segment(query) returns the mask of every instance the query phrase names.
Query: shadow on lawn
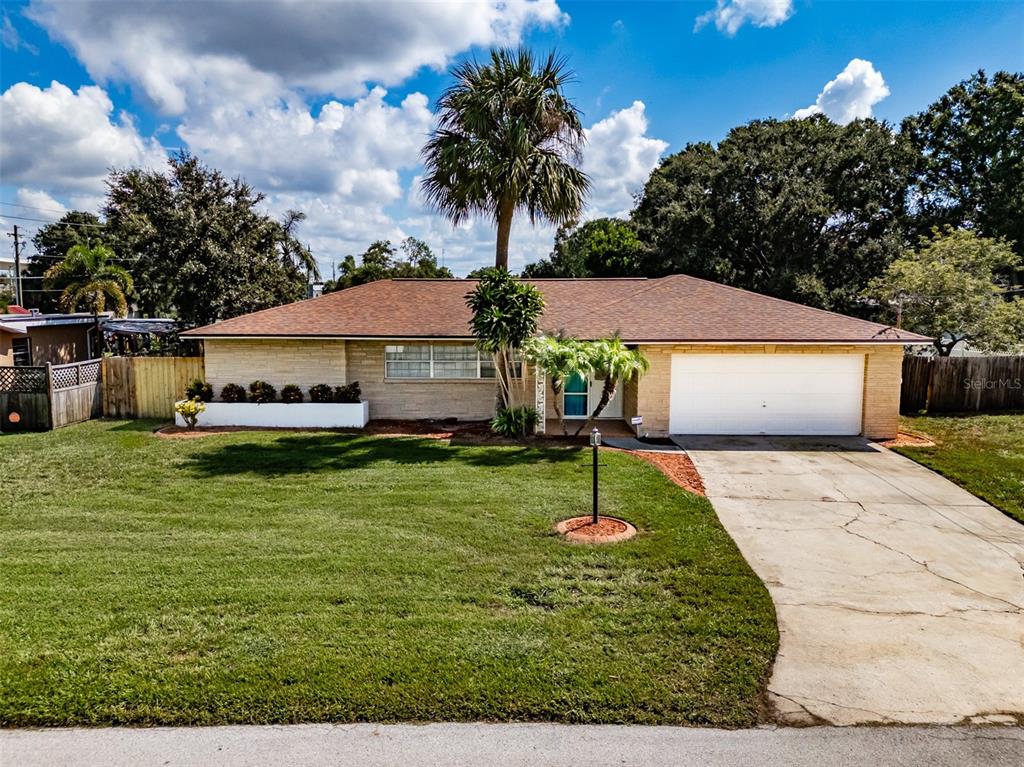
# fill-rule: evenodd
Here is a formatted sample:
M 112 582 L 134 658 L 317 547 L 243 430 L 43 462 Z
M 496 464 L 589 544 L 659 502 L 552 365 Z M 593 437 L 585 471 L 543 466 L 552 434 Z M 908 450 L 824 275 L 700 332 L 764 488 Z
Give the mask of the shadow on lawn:
M 579 451 L 562 448 L 508 447 L 453 447 L 432 439 L 398 438 L 370 438 L 337 434 L 281 437 L 265 443 L 229 444 L 198 452 L 189 458 L 190 467 L 198 474 L 205 477 L 251 473 L 272 476 L 309 473 L 325 470 L 368 468 L 380 463 L 407 465 L 431 463 L 445 463 L 497 468 L 534 463 L 572 462 L 576 460 Z

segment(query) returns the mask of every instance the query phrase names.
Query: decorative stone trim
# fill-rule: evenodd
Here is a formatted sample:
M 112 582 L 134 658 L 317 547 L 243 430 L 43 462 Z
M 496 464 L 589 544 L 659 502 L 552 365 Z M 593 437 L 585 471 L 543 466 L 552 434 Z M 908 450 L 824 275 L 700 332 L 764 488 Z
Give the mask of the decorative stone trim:
M 535 401 L 534 406 L 538 416 L 537 423 L 535 429 L 535 434 L 542 435 L 546 433 L 546 406 L 547 388 L 545 371 L 538 365 L 534 368 L 535 396 Z

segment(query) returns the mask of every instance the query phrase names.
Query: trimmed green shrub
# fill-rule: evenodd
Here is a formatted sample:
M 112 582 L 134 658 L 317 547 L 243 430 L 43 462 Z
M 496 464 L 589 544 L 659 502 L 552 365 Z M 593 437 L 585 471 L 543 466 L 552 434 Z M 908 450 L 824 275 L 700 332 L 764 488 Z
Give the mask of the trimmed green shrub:
M 309 391 L 310 401 L 316 403 L 326 403 L 331 402 L 333 398 L 333 394 L 331 386 L 327 384 L 317 384 L 310 387 Z
M 532 434 L 538 422 L 539 417 L 538 413 L 534 408 L 525 406 L 502 407 L 490 424 L 492 431 L 499 435 L 511 438 L 521 438 Z
M 301 403 L 304 398 L 301 388 L 293 384 L 288 384 L 283 387 L 281 391 L 281 400 L 285 403 Z
M 221 401 L 231 403 L 246 402 L 246 393 L 244 388 L 237 384 L 229 383 L 222 388 L 220 397 Z
M 358 381 L 342 386 L 335 387 L 334 392 L 333 401 L 337 403 L 357 403 L 361 402 L 361 389 Z
M 261 380 L 256 380 L 249 384 L 249 401 L 256 403 L 270 403 L 275 401 L 277 396 L 277 390 L 270 384 Z
M 212 385 L 198 378 L 188 384 L 185 390 L 185 398 L 190 400 L 193 399 L 198 399 L 203 402 L 209 402 L 213 400 L 213 389 Z

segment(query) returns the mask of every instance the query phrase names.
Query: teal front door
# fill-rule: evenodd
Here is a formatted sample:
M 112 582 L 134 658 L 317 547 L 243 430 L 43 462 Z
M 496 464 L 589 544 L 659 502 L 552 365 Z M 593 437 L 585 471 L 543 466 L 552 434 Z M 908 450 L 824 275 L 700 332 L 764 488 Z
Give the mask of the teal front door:
M 586 418 L 588 414 L 588 401 L 589 383 L 586 377 L 575 375 L 566 382 L 563 397 L 564 414 L 566 418 Z

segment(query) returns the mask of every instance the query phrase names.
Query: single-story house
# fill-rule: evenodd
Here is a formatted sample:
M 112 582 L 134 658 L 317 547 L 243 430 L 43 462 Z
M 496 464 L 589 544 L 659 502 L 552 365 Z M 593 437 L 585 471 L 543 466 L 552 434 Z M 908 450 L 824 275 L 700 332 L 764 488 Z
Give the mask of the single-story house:
M 906 345 L 931 343 L 928 338 L 882 325 L 682 275 L 651 279 L 532 279 L 547 303 L 539 328 L 583 339 L 606 338 L 617 332 L 626 343 L 640 348 L 650 362 L 649 373 L 622 386 L 603 416 L 629 423 L 638 415 L 646 434 L 861 434 L 873 438 L 889 438 L 897 433 L 903 352 Z M 217 393 L 227 382 L 245 385 L 258 378 L 278 386 L 359 383 L 373 419 L 431 418 L 486 419 L 492 416 L 495 399 L 494 373 L 489 359 L 474 348 L 466 297 L 476 284 L 471 280 L 396 279 L 380 281 L 218 322 L 182 334 L 204 340 L 206 377 Z M 586 418 L 600 395 L 599 381 L 572 381 L 566 387 L 561 410 L 571 418 Z M 529 399 L 548 420 L 554 418 L 553 393 L 542 372 L 528 367 L 524 373 Z
M 0 315 L 0 324 L 19 332 L 6 340 L 0 340 L 0 365 L 29 366 L 40 366 L 49 363 L 56 365 L 88 360 L 96 356 L 92 347 L 92 340 L 95 317 L 90 313 L 44 314 L 34 311 L 22 310 L 17 312 Z
M 9 366 L 14 366 L 14 341 L 27 335 L 26 331 L 14 325 L 9 325 L 0 320 L 0 367 Z

